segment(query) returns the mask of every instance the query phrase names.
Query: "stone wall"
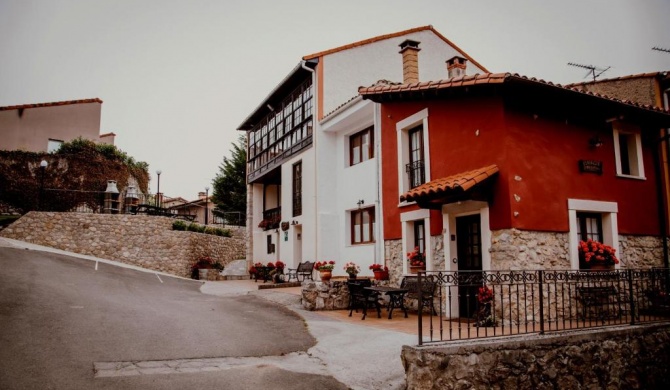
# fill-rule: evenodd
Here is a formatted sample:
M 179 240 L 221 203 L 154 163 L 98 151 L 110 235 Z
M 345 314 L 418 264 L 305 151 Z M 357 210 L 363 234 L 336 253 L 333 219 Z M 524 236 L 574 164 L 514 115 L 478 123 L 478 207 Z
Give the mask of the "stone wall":
M 545 335 L 489 340 L 469 340 L 432 346 L 404 346 L 401 354 L 409 389 L 634 389 L 660 389 L 670 387 L 670 324 L 661 324 Z
M 526 270 L 549 269 L 562 270 L 571 268 L 570 262 L 568 233 L 529 231 L 513 229 L 503 229 L 492 232 L 490 255 L 491 259 L 491 269 L 498 270 Z M 662 237 L 619 235 L 619 241 L 621 250 L 622 268 L 638 268 L 663 267 L 663 248 Z M 401 240 L 385 240 L 385 258 L 390 271 L 391 280 L 398 283 L 402 277 L 403 262 L 405 261 Z M 431 246 L 433 250 L 433 270 L 444 270 L 445 265 L 443 235 L 431 236 Z
M 501 270 L 523 270 L 546 269 L 570 269 L 568 234 L 564 233 L 527 231 L 512 229 L 492 231 L 492 239 L 490 252 L 492 269 Z
M 633 268 L 663 267 L 663 241 L 661 237 L 637 236 L 628 236 L 620 235 L 619 237 L 622 256 L 622 267 Z
M 403 276 L 403 265 L 406 258 L 402 248 L 402 241 L 398 239 L 396 240 L 385 240 L 384 244 L 385 248 L 385 261 L 386 265 L 389 269 L 389 279 L 392 285 L 398 286 Z
M 328 282 L 303 282 L 301 291 L 303 307 L 307 310 L 340 310 L 348 308 L 349 298 L 349 294 L 346 280 L 332 280 Z
M 232 261 L 245 258 L 245 247 L 244 231 L 235 232 L 233 239 L 212 235 L 192 232 L 172 230 L 173 218 L 142 215 L 127 215 L 39 212 L 30 212 L 0 232 L 0 236 L 101 258 L 117 261 L 184 277 L 190 277 L 190 269 L 199 257 L 208 256 L 225 265 Z

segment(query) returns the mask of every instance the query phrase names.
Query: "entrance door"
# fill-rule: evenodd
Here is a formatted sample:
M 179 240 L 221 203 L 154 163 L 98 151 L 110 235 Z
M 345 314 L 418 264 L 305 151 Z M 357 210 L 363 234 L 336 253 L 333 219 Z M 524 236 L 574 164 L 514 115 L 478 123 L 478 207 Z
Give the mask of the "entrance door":
M 293 267 L 297 267 L 298 264 L 302 262 L 302 225 L 295 225 L 293 228 Z
M 482 284 L 482 273 L 477 271 L 482 271 L 481 234 L 481 225 L 480 214 L 476 214 L 456 218 L 457 242 L 458 267 L 459 277 L 458 281 L 459 285 L 459 316 L 463 318 L 471 318 L 476 315 L 477 305 L 477 296 L 478 289 Z

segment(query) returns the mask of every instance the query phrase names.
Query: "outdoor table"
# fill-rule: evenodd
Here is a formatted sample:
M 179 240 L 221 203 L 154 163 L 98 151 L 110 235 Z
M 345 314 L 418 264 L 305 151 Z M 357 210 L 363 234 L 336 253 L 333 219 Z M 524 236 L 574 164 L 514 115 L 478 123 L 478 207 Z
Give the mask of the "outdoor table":
M 410 290 L 406 289 L 383 286 L 373 286 L 371 287 L 365 287 L 366 290 L 376 291 L 377 292 L 386 294 L 389 298 L 389 303 L 387 308 L 388 314 L 388 319 L 392 319 L 392 313 L 394 308 L 402 309 L 405 315 L 405 318 L 408 318 L 407 310 L 404 304 L 404 296 Z

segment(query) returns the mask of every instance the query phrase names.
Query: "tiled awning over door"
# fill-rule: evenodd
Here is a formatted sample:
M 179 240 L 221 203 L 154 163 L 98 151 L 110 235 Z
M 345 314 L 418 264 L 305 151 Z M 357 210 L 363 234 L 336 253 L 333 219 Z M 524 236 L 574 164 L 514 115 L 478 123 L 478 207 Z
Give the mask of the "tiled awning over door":
M 400 196 L 400 202 L 416 202 L 423 208 L 438 208 L 442 205 L 454 201 L 469 199 L 469 195 L 477 189 L 481 188 L 483 183 L 490 182 L 489 179 L 497 174 L 499 170 L 497 165 L 493 164 L 485 167 L 453 175 L 428 182 L 414 188 Z

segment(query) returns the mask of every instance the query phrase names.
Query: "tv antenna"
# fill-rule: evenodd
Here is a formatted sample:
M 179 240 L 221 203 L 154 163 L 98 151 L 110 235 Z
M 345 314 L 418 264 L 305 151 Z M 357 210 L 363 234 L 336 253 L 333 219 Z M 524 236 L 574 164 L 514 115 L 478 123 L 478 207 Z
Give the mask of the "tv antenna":
M 653 47 L 652 50 L 659 51 L 663 52 L 670 53 L 670 49 L 668 49 L 657 47 Z
M 587 77 L 590 73 L 591 74 L 594 82 L 595 82 L 597 77 L 598 77 L 611 68 L 611 65 L 606 68 L 597 67 L 592 65 L 585 65 L 574 63 L 568 63 L 569 66 L 579 67 L 582 68 L 587 69 L 590 71 L 583 77 Z

